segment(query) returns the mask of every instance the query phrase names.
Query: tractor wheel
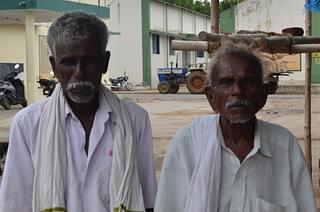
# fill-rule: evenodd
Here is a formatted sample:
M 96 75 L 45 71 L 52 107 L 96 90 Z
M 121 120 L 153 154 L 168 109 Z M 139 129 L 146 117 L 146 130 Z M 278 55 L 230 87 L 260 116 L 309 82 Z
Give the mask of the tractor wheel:
M 158 88 L 157 86 L 159 92 L 162 94 L 166 94 L 169 93 L 170 89 L 170 85 L 168 81 L 162 81 L 158 84 Z
M 169 93 L 177 93 L 179 89 L 179 84 L 171 84 L 170 86 Z
M 187 89 L 188 89 L 190 93 L 195 94 L 199 94 L 204 93 L 205 88 L 207 80 L 206 78 L 206 74 L 202 72 L 196 71 L 190 74 L 187 80 Z
M 11 106 L 9 99 L 5 98 L 3 98 L 0 103 L 4 108 L 4 109 L 8 110 L 12 107 Z

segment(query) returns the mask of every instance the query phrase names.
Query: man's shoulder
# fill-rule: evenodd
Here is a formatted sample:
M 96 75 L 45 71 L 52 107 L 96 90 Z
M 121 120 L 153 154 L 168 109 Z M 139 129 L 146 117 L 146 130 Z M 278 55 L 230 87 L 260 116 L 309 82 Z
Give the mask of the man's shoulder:
M 211 127 L 216 127 L 215 123 L 216 123 L 219 116 L 218 114 L 215 114 L 211 115 L 206 115 L 195 118 L 191 123 L 177 130 L 172 140 L 180 145 L 192 145 L 192 128 L 196 129 L 197 130 L 209 130 L 208 127 L 213 128 Z
M 273 136 L 277 137 L 290 136 L 290 137 L 294 135 L 286 128 L 277 124 L 276 124 L 261 120 L 258 120 L 258 127 L 263 134 L 267 134 L 267 135 L 272 137 Z
M 293 134 L 286 128 L 282 126 L 272 123 L 260 120 L 258 120 L 258 129 L 262 142 L 267 141 L 274 148 L 279 148 L 279 147 L 287 149 L 291 147 L 290 146 L 294 145 L 295 146 L 299 146 L 297 140 Z
M 147 114 L 147 112 L 144 108 L 137 104 L 133 102 L 129 101 L 124 101 L 126 104 L 128 108 L 130 114 L 134 114 L 138 115 Z
M 32 104 L 27 107 L 22 109 L 18 112 L 17 113 L 14 118 L 15 121 L 18 122 L 26 119 L 26 118 L 34 120 L 34 121 L 39 119 L 42 111 L 43 111 L 43 109 L 47 103 L 48 101 L 48 99 L 44 99 L 39 101 L 38 101 Z

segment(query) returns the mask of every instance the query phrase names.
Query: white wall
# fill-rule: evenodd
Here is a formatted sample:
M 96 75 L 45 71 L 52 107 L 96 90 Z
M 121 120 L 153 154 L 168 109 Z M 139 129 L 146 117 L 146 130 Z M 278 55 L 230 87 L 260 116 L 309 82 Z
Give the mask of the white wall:
M 100 6 L 106 6 L 111 2 L 113 1 L 111 0 L 66 0 L 64 1 L 69 1 L 79 3 L 94 5 L 99 5 L 100 2 Z
M 26 57 L 26 49 L 25 30 L 24 25 L 0 25 L 0 44 L 2 51 L 0 51 L 0 62 L 3 63 L 24 63 L 25 65 Z M 24 64 L 24 68 L 26 68 L 25 66 Z
M 304 1 L 298 0 L 256 0 L 246 0 L 238 5 L 235 9 L 235 25 L 236 31 L 241 29 L 250 30 L 254 30 L 271 31 L 281 33 L 282 29 L 293 26 L 298 27 L 304 28 L 305 13 L 304 8 Z M 301 71 L 291 74 L 287 77 L 281 77 L 279 82 L 283 81 L 304 80 L 304 71 L 305 67 L 304 62 L 304 57 L 302 54 L 301 67 Z
M 156 1 L 150 1 L 150 29 L 154 30 L 165 31 L 166 31 L 166 27 L 165 20 L 166 20 L 165 15 L 165 11 L 164 4 Z
M 195 33 L 194 19 L 193 14 L 193 13 L 184 10 L 182 14 L 183 24 L 182 23 L 183 28 L 182 26 L 183 31 L 181 32 L 186 33 Z
M 111 56 L 109 65 L 108 74 L 109 77 L 114 77 L 123 75 L 125 71 L 129 77 L 129 81 L 135 85 L 137 84 L 141 84 L 143 78 L 142 57 L 142 39 L 141 16 L 141 0 L 114 0 L 110 6 L 110 19 L 108 22 L 109 29 L 113 32 L 118 34 L 110 36 L 108 48 L 111 52 Z
M 176 8 L 169 6 L 167 8 L 167 18 L 168 28 L 168 32 L 177 33 L 181 32 L 181 20 L 180 9 L 178 8 Z
M 196 27 L 195 31 L 197 35 L 200 31 L 205 31 L 207 27 L 207 19 L 202 16 L 196 15 L 195 16 L 195 29 Z

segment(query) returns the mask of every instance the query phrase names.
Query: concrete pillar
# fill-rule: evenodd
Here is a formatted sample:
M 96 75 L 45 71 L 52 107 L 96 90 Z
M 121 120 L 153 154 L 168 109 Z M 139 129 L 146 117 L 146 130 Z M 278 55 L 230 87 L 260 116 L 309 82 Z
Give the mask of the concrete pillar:
M 28 103 L 29 104 L 33 103 L 36 99 L 37 83 L 36 85 L 37 75 L 35 67 L 35 32 L 34 19 L 34 15 L 32 11 L 26 11 L 25 15 L 25 19 L 26 49 L 26 60 L 25 81 L 25 90 L 26 96 Z

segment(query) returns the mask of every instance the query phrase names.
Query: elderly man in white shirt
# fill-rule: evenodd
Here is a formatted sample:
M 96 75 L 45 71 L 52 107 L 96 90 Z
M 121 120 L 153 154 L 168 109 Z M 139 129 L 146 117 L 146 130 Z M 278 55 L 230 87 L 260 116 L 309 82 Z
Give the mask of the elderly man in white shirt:
M 71 12 L 65 14 L 56 20 L 49 28 L 48 41 L 52 54 L 49 58 L 54 72 L 60 83 L 51 97 L 43 101 L 34 104 L 18 112 L 13 121 L 11 129 L 8 154 L 0 190 L 0 212 L 75 211 L 79 212 L 96 211 L 102 212 L 125 211 L 153 211 L 156 188 L 156 184 L 153 161 L 151 129 L 148 115 L 146 111 L 134 103 L 125 102 L 119 99 L 110 91 L 101 85 L 101 75 L 106 72 L 110 55 L 105 49 L 108 37 L 108 30 L 104 23 L 97 17 L 81 12 Z
M 267 97 L 267 89 L 263 83 L 263 67 L 259 58 L 247 47 L 228 43 L 218 51 L 210 63 L 209 84 L 205 91 L 209 104 L 218 114 L 201 117 L 195 120 L 188 126 L 179 130 L 173 138 L 164 158 L 156 201 L 155 212 L 192 212 L 197 211 L 212 212 L 316 212 L 315 202 L 312 184 L 304 156 L 296 139 L 288 130 L 277 125 L 258 120 L 255 115 L 265 104 Z

